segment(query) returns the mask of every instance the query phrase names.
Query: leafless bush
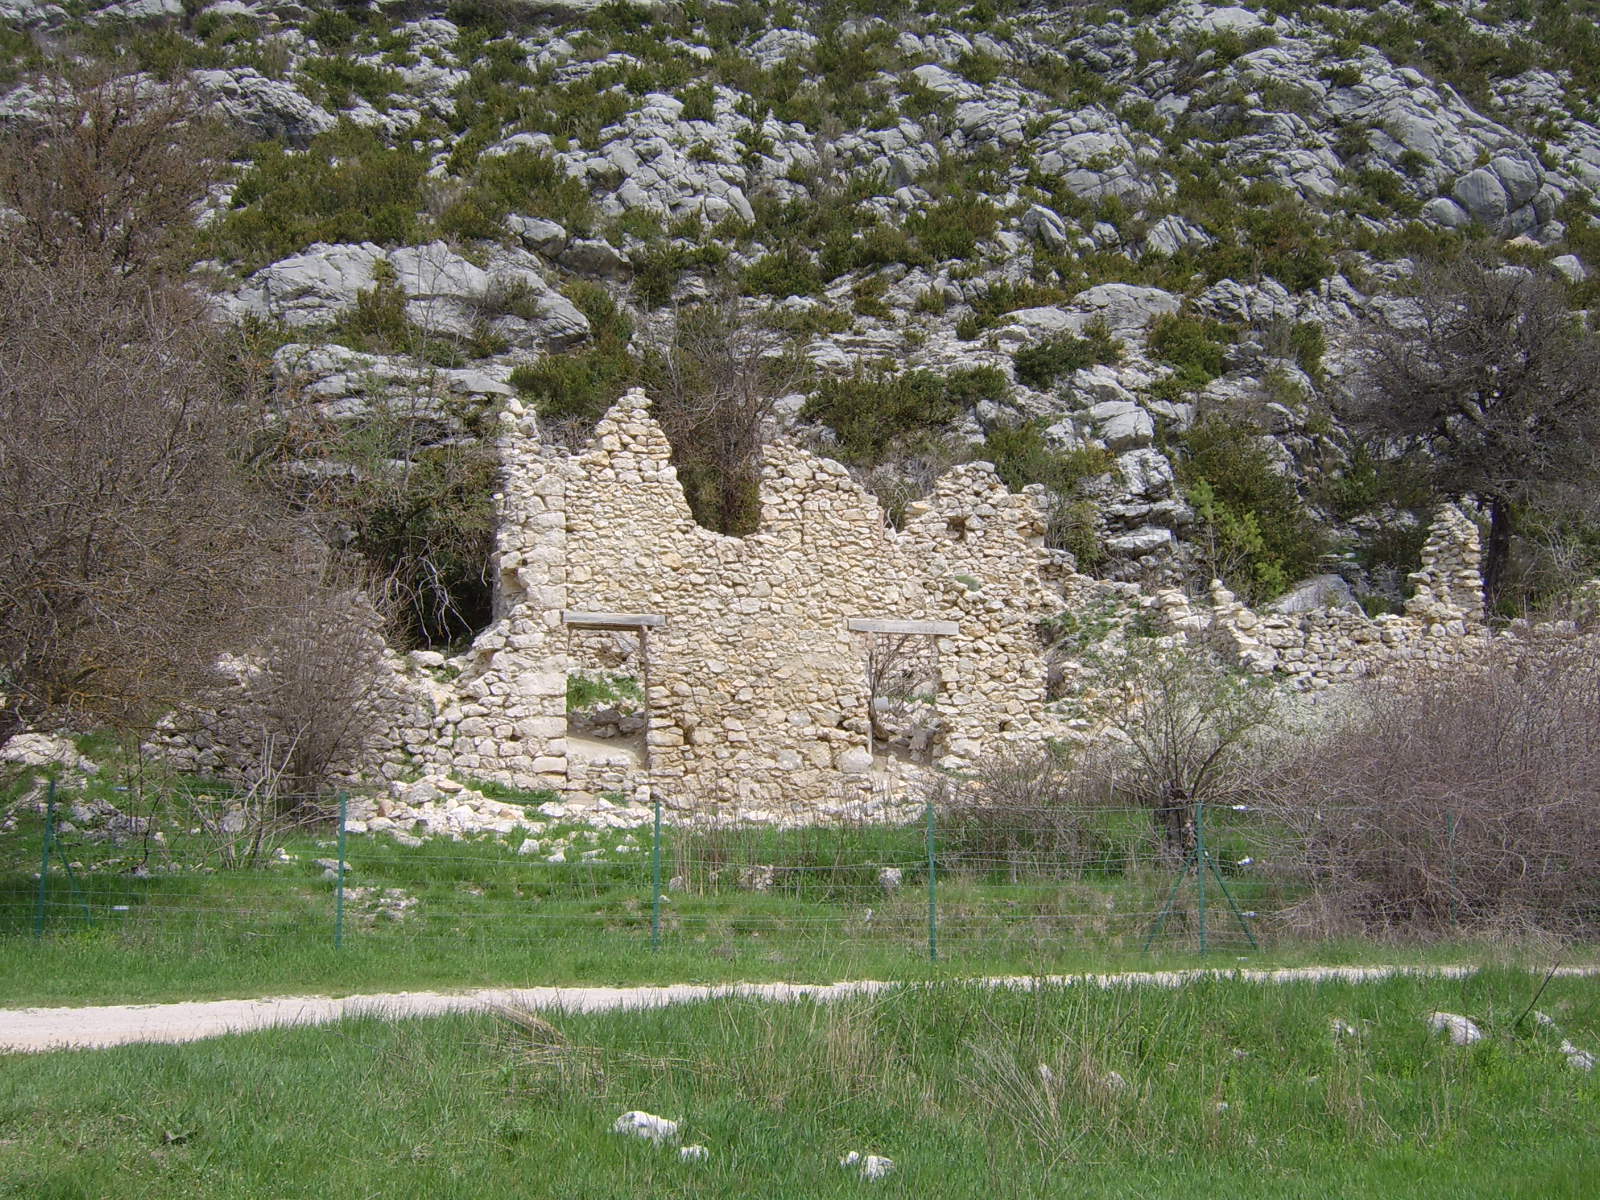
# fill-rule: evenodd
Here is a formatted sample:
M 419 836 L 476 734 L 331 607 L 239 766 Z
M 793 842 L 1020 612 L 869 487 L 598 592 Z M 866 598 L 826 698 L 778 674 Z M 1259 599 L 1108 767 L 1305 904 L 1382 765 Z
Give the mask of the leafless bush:
M 1019 746 L 982 760 L 965 780 L 943 777 L 935 783 L 932 799 L 938 814 L 939 839 L 944 859 L 953 866 L 981 873 L 1006 870 L 1013 882 L 1022 874 L 1080 869 L 1089 849 L 1085 820 L 1093 781 L 1073 769 L 1064 756 L 1047 746 Z
M 27 261 L 0 243 L 0 595 L 0 739 L 20 724 L 77 719 L 140 721 L 193 688 L 216 656 L 256 621 L 277 550 L 293 536 L 240 468 L 240 449 L 249 436 L 253 413 L 224 390 L 225 350 L 201 300 L 178 285 L 122 274 L 102 258 L 64 259 L 47 266 Z
M 1244 675 L 1219 661 L 1198 642 L 1167 647 L 1151 639 L 1132 639 L 1124 659 L 1107 667 L 1108 694 L 1116 699 L 1106 717 L 1110 734 L 1086 760 L 1085 769 L 1100 776 L 1113 802 L 1147 808 L 1168 857 L 1181 860 L 1195 847 L 1195 809 L 1200 804 L 1229 803 L 1245 794 L 1259 765 L 1258 751 L 1276 713 L 1276 699 L 1261 680 Z
M 1279 865 L 1308 878 L 1313 892 L 1297 913 L 1301 923 L 1322 932 L 1395 930 L 1427 933 L 1455 926 L 1537 926 L 1560 935 L 1594 930 L 1600 915 L 1600 648 L 1592 639 L 1542 637 L 1503 642 L 1482 662 L 1412 680 L 1403 688 L 1388 680 L 1361 693 L 1351 713 L 1268 778 L 1265 802 L 1289 834 Z
M 225 159 L 222 140 L 202 119 L 200 106 L 182 89 L 163 86 L 142 75 L 103 77 L 82 70 L 38 83 L 48 99 L 35 120 L 14 122 L 0 138 L 0 199 L 16 213 L 10 235 L 19 254 L 48 265 L 90 256 L 111 264 L 119 273 L 132 274 L 173 263 L 193 236 L 193 212 Z
M 224 870 L 243 870 L 266 864 L 292 833 L 323 815 L 311 806 L 288 800 L 274 746 L 269 742 L 264 748 L 264 760 L 243 795 L 196 792 L 180 788 L 173 792 L 177 818 L 184 828 L 198 831 L 206 859 Z
M 262 735 L 261 775 L 290 806 L 331 786 L 335 772 L 349 772 L 364 767 L 385 727 L 384 644 L 380 634 L 381 618 L 367 596 L 357 588 L 303 578 L 285 583 L 286 593 L 258 651 L 260 664 L 246 685 L 246 704 L 259 723 Z
M 871 633 L 865 635 L 870 730 L 873 746 L 880 747 L 897 743 L 914 752 L 926 753 L 936 731 L 937 718 L 934 706 L 939 686 L 938 648 L 935 640 L 927 635 Z
M 774 399 L 795 387 L 805 366 L 794 344 L 780 333 L 754 323 L 729 302 L 690 307 L 678 313 L 670 338 L 654 350 L 651 387 L 655 412 L 670 442 L 692 511 L 701 524 L 723 533 L 746 534 L 759 524 L 759 478 L 761 451 L 772 421 Z

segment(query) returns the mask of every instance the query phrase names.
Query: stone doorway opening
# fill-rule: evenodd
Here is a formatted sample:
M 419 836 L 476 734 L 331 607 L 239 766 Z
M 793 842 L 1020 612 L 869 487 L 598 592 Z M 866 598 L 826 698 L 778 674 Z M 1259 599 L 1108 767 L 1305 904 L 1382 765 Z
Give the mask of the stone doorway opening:
M 564 611 L 563 616 L 568 638 L 568 672 L 566 682 L 566 735 L 568 788 L 576 797 L 621 804 L 648 798 L 649 662 L 651 629 L 663 623 L 659 615 Z

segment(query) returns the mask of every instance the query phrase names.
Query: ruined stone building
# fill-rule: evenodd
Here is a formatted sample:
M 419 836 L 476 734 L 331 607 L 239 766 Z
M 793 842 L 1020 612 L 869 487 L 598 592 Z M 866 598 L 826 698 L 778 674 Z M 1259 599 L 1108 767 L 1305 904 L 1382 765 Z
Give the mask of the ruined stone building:
M 642 393 L 632 392 L 601 421 L 588 450 L 570 458 L 541 445 L 531 417 L 507 413 L 498 556 L 501 616 L 474 646 L 461 685 L 463 719 L 439 732 L 457 770 L 526 787 L 565 787 L 575 772 L 566 739 L 566 674 L 581 664 L 587 631 L 616 631 L 635 639 L 648 716 L 644 742 L 651 786 L 671 804 L 821 799 L 864 784 L 871 764 L 867 657 L 873 638 L 920 639 L 922 657 L 931 664 L 929 759 L 956 768 L 1011 738 L 1035 732 L 1044 701 L 1044 668 L 1036 627 L 1052 608 L 1040 578 L 1044 525 L 1031 498 L 1009 493 L 988 464 L 971 464 L 947 475 L 898 532 L 889 526 L 877 502 L 838 465 L 781 442 L 765 448 L 759 530 L 741 538 L 717 534 L 694 522 L 670 458 L 670 448 Z
M 1110 640 L 1141 610 L 1169 634 L 1205 632 L 1241 666 L 1310 691 L 1402 662 L 1441 665 L 1482 650 L 1478 529 L 1455 509 L 1446 509 L 1432 530 L 1405 614 L 1369 618 L 1357 610 L 1256 614 L 1216 584 L 1208 606 L 1170 588 L 1152 593 L 1075 574 L 1043 548 L 1044 525 L 1033 495 L 1009 493 L 990 464 L 974 462 L 949 471 L 897 530 L 842 466 L 781 441 L 763 451 L 759 529 L 743 538 L 713 533 L 693 520 L 662 432 L 642 392 L 622 397 L 575 456 L 542 442 L 534 419 L 512 400 L 501 416 L 496 619 L 462 656 L 394 655 L 372 691 L 385 705 L 387 731 L 372 768 L 389 778 L 450 775 L 588 799 L 657 797 L 677 809 L 802 807 L 828 813 L 866 796 L 894 756 L 957 771 L 1012 743 L 1083 734 L 1048 703 L 1041 623 L 1075 606 L 1115 604 L 1123 617 L 1106 630 Z M 195 769 L 226 770 L 260 759 L 243 679 L 238 694 L 218 696 L 171 721 L 159 740 L 164 750 Z M 638 681 L 643 702 L 635 744 L 596 742 L 567 709 L 572 675 L 609 666 Z M 904 710 L 889 714 L 868 679 L 886 648 L 901 656 Z

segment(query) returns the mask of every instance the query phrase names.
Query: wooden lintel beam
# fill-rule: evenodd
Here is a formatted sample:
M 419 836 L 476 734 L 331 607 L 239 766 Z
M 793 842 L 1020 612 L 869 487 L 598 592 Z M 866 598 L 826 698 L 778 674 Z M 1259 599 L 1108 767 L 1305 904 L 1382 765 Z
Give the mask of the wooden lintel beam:
M 913 635 L 953 636 L 959 634 L 959 623 L 950 621 L 918 621 L 877 618 L 847 618 L 847 628 L 853 632 Z
M 606 612 L 562 610 L 562 623 L 571 627 L 608 630 L 640 629 L 665 625 L 665 617 L 659 614 Z

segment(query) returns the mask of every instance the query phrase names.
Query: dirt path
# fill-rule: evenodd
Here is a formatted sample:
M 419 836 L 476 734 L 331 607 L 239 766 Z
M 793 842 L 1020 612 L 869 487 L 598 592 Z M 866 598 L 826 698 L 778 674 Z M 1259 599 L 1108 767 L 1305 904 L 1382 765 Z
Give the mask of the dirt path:
M 0 1052 L 32 1052 L 71 1048 L 100 1048 L 135 1042 L 184 1042 L 275 1026 L 323 1024 L 354 1016 L 410 1017 L 488 1011 L 503 1007 L 548 1011 L 587 1012 L 638 1009 L 727 997 L 745 997 L 777 1002 L 808 998 L 827 1000 L 875 992 L 903 985 L 888 981 L 861 980 L 826 984 L 773 983 L 717 985 L 675 985 L 615 988 L 578 986 L 482 989 L 460 993 L 399 992 L 338 997 L 302 996 L 160 1004 L 0 1010 Z M 1265 970 L 1194 970 L 1081 975 L 988 977 L 974 981 L 996 987 L 1033 987 L 1043 983 L 1174 987 L 1205 976 L 1225 976 L 1266 983 L 1301 981 L 1371 981 L 1405 974 L 1458 979 L 1478 969 L 1471 966 L 1408 967 L 1404 966 L 1312 967 Z M 1599 966 L 1560 968 L 1560 975 L 1597 975 Z

